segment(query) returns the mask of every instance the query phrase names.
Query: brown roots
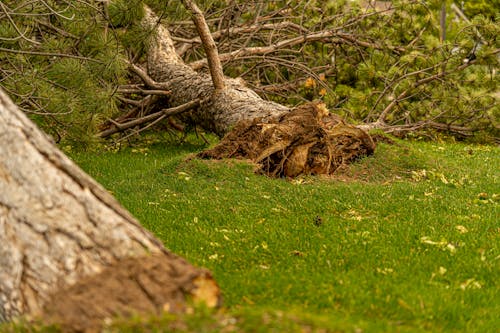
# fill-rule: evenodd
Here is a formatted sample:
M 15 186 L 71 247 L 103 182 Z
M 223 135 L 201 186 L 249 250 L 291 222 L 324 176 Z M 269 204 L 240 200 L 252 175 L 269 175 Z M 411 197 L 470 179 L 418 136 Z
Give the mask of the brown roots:
M 329 113 L 324 104 L 314 103 L 310 103 L 299 106 L 288 113 L 277 118 L 267 119 L 265 123 L 260 119 L 241 121 L 213 148 L 200 153 L 198 157 L 215 159 L 230 158 L 249 159 L 260 165 L 260 171 L 272 177 L 294 177 L 311 174 L 332 174 L 339 166 L 351 162 L 360 157 L 370 155 L 374 152 L 375 144 L 370 136 L 364 131 L 346 123 L 338 116 Z

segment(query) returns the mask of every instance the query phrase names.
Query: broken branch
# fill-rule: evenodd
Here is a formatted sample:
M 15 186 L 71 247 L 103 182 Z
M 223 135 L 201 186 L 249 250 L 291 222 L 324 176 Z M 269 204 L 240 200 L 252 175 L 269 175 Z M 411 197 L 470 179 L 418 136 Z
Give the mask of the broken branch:
M 210 31 L 203 14 L 196 4 L 190 0 L 182 0 L 182 2 L 186 8 L 191 12 L 193 21 L 194 22 L 201 40 L 207 56 L 207 60 L 213 83 L 215 90 L 223 90 L 225 87 L 224 76 L 216 45 L 211 35 Z
M 104 138 L 116 133 L 123 131 L 132 127 L 144 124 L 149 122 L 154 121 L 161 117 L 163 120 L 163 118 L 179 114 L 188 111 L 197 107 L 201 104 L 201 100 L 199 99 L 171 108 L 165 109 L 160 111 L 125 123 L 118 123 L 110 119 L 110 121 L 114 126 L 114 127 L 99 133 L 98 134 L 99 137 Z

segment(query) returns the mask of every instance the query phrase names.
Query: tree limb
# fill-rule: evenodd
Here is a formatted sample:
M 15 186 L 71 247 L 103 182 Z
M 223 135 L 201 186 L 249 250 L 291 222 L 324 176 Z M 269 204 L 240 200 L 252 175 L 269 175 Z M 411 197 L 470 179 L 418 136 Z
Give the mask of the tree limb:
M 272 45 L 266 46 L 251 47 L 241 48 L 231 52 L 220 54 L 218 59 L 225 62 L 234 60 L 243 57 L 251 55 L 262 55 L 275 52 L 282 49 L 310 42 L 319 41 L 327 41 L 331 43 L 350 43 L 369 48 L 381 50 L 387 47 L 376 44 L 360 40 L 350 34 L 339 32 L 340 29 L 332 29 L 332 30 L 316 32 L 280 41 Z M 207 59 L 202 59 L 189 64 L 194 70 L 198 70 L 205 66 L 208 62 Z
M 132 63 L 129 64 L 129 69 L 134 73 L 139 76 L 148 87 L 154 90 L 164 90 L 168 89 L 168 84 L 163 83 L 159 83 L 153 80 L 143 69 L 136 65 Z
M 224 76 L 222 66 L 220 61 L 215 43 L 210 33 L 210 31 L 203 14 L 196 4 L 190 0 L 182 0 L 182 2 L 186 8 L 191 12 L 193 20 L 195 24 L 207 56 L 207 60 L 213 83 L 215 90 L 218 91 L 225 89 Z
M 216 31 L 210 34 L 214 40 L 220 39 L 222 37 L 227 36 L 231 36 L 237 34 L 242 34 L 254 32 L 262 30 L 266 30 L 277 31 L 289 28 L 301 33 L 306 33 L 309 31 L 301 26 L 292 22 L 288 21 L 283 21 L 283 22 L 263 24 L 254 24 L 246 26 L 240 27 L 232 27 L 228 29 Z M 181 56 L 190 48 L 195 44 L 201 44 L 201 37 L 195 37 L 191 39 L 185 39 L 177 37 L 172 36 L 172 40 L 184 43 L 178 49 L 177 53 Z
M 114 126 L 114 127 L 99 133 L 98 134 L 99 137 L 104 138 L 116 133 L 123 131 L 132 127 L 144 124 L 155 120 L 161 117 L 162 118 L 179 114 L 188 111 L 197 107 L 201 104 L 201 100 L 197 99 L 197 100 L 192 101 L 176 107 L 161 110 L 161 111 L 124 123 L 119 123 L 115 121 L 110 120 Z

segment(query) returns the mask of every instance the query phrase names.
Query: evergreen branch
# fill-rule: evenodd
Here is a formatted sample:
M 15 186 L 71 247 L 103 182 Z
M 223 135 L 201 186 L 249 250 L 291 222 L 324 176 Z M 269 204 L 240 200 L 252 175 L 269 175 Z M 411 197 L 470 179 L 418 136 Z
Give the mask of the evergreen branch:
M 12 53 L 30 55 L 34 55 L 52 57 L 70 58 L 75 59 L 83 60 L 96 63 L 103 64 L 105 64 L 103 62 L 95 59 L 82 56 L 80 56 L 69 54 L 59 53 L 47 52 L 33 51 L 17 50 L 0 47 L 0 51 L 10 53 Z
M 429 67 L 405 74 L 393 80 L 383 88 L 385 89 L 380 94 L 371 109 L 366 118 L 370 119 L 375 110 L 389 90 L 390 89 L 396 84 L 406 79 L 420 74 L 429 72 L 443 66 L 444 62 L 439 63 Z M 384 115 L 385 119 L 386 115 Z
M 47 22 L 42 21 L 44 20 L 33 19 L 33 21 L 47 28 L 56 32 L 62 36 L 65 37 L 73 39 L 78 39 L 80 38 L 76 36 L 51 24 Z
M 5 4 L 4 6 L 3 2 L 0 2 L 0 6 L 2 10 L 11 24 L 13 26 L 19 37 L 19 38 L 23 39 L 28 42 L 34 44 L 39 45 L 40 43 L 34 40 L 30 39 L 25 36 L 25 33 L 21 32 L 19 28 L 12 18 L 7 9 L 9 9 Z M 3 38 L 1 38 L 4 40 L 7 40 Z
M 478 62 L 479 59 L 473 59 L 475 60 L 468 61 L 455 68 L 448 71 L 442 71 L 438 73 L 422 79 L 415 81 L 411 87 L 407 89 L 402 92 L 393 100 L 386 107 L 381 113 L 375 123 L 380 125 L 385 124 L 385 120 L 387 116 L 397 104 L 405 98 L 412 90 L 416 89 L 421 86 L 444 77 L 453 73 L 461 71 L 474 64 Z M 490 56 L 498 54 L 500 51 L 500 49 L 497 49 L 484 56 Z

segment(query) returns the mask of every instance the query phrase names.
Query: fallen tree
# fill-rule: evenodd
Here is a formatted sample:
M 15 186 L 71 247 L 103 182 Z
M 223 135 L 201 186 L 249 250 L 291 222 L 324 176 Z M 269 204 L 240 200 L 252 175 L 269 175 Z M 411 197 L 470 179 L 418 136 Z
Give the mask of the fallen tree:
M 260 14 L 264 7 L 252 2 L 244 4 L 232 2 L 211 20 L 210 27 L 215 30 L 211 34 L 201 11 L 190 1 L 182 1 L 193 17 L 196 29 L 187 28 L 188 22 L 174 22 L 170 29 L 179 35 L 172 37 L 165 28 L 153 39 L 169 40 L 165 58 L 183 74 L 163 70 L 155 61 L 151 61 L 151 51 L 158 47 L 148 47 L 148 73 L 159 82 L 166 83 L 173 78 L 176 86 L 184 74 L 193 85 L 180 85 L 179 89 L 169 90 L 169 101 L 186 103 L 191 100 L 208 101 L 188 118 L 191 123 L 222 136 L 241 119 L 267 118 L 283 112 L 276 103 L 263 104 L 261 99 L 252 95 L 244 95 L 256 91 L 265 96 L 276 94 L 286 100 L 297 95 L 297 90 L 304 89 L 303 94 L 323 98 L 331 107 L 332 101 L 329 97 L 332 85 L 343 86 L 343 90 L 355 80 L 359 80 L 360 91 L 351 90 L 352 94 L 340 93 L 344 101 L 358 99 L 356 110 L 347 110 L 349 114 L 359 113 L 365 122 L 355 127 L 365 130 L 377 129 L 398 135 L 430 129 L 454 134 L 459 137 L 469 137 L 482 126 L 495 125 L 495 117 L 487 111 L 495 104 L 494 97 L 488 92 L 473 98 L 457 96 L 454 81 L 460 76 L 468 76 L 470 66 L 477 65 L 479 71 L 484 70 L 481 66 L 493 60 L 498 52 L 491 42 L 483 39 L 484 45 L 489 44 L 488 50 L 481 53 L 481 59 L 476 58 L 475 47 L 470 51 L 442 43 L 439 51 L 427 51 L 441 56 L 424 57 L 427 46 L 424 42 L 433 23 L 427 16 L 417 25 L 408 27 L 414 34 L 401 40 L 375 39 L 370 33 L 378 34 L 375 21 L 386 21 L 389 26 L 394 20 L 396 25 L 410 24 L 401 17 L 411 18 L 420 11 L 431 15 L 431 9 L 417 2 L 408 1 L 408 6 L 389 3 L 379 4 L 365 4 L 365 10 L 351 16 L 346 13 L 335 16 L 324 16 L 316 26 L 310 26 L 304 11 L 311 10 L 313 15 L 323 5 L 302 6 L 297 3 L 274 7 L 277 11 Z M 156 31 L 161 19 L 151 19 L 151 11 L 146 11 L 146 18 L 142 20 L 143 31 Z M 221 61 L 231 73 L 242 74 L 237 80 L 223 78 Z M 338 66 L 356 72 L 356 76 L 367 75 L 364 82 L 350 74 L 339 72 Z M 257 10 L 253 19 L 239 20 L 240 15 L 249 15 L 251 10 Z M 202 71 L 208 67 L 213 87 L 208 76 L 191 71 Z M 215 97 L 206 93 L 215 88 L 220 96 Z M 368 32 L 360 28 L 365 24 L 376 30 Z M 247 100 L 251 107 L 233 103 L 239 98 L 244 105 Z M 213 36 L 217 41 L 222 53 L 218 55 Z M 307 66 L 317 62 L 322 64 L 315 68 Z M 248 85 L 240 78 L 249 77 Z M 189 38 L 180 36 L 192 36 L 194 30 L 197 36 Z M 323 54 L 322 48 L 328 50 L 328 54 Z M 320 50 L 321 54 L 314 53 L 314 49 Z M 188 62 L 186 67 L 180 57 Z M 344 115 L 346 109 L 338 108 Z M 454 104 L 451 109 L 446 103 Z M 230 113 L 229 108 L 238 111 Z M 456 108 L 464 108 L 460 113 Z
M 183 108 L 182 119 L 186 122 L 193 123 L 224 138 L 217 147 L 199 154 L 202 158 L 236 158 L 249 159 L 261 166 L 260 170 L 270 176 L 293 177 L 303 174 L 331 174 L 341 165 L 362 156 L 370 155 L 375 150 L 375 144 L 366 132 L 346 123 L 339 117 L 329 113 L 323 103 L 310 103 L 291 109 L 280 104 L 262 99 L 241 80 L 228 78 L 223 75 L 221 63 L 213 40 L 200 9 L 191 1 L 182 1 L 192 14 L 200 38 L 205 48 L 210 74 L 196 72 L 178 56 L 168 29 L 159 23 L 159 18 L 146 6 L 142 24 L 143 28 L 153 32 L 149 40 L 147 62 L 148 74 L 136 66 L 132 66 L 134 70 L 152 89 L 159 84 L 169 90 L 168 103 L 177 109 L 190 104 L 190 108 Z M 105 133 L 112 133 L 120 130 L 125 125 L 112 122 Z M 173 111 L 167 109 L 156 113 L 159 117 Z
M 213 66 L 209 68 L 212 79 L 219 78 L 214 89 L 224 92 L 223 86 L 243 96 L 250 88 L 265 100 L 272 100 L 288 106 L 321 99 L 330 110 L 365 129 L 377 128 L 395 134 L 435 135 L 438 130 L 465 139 L 479 132 L 489 138 L 498 137 L 498 118 L 494 107 L 498 100 L 495 76 L 498 59 L 497 36 L 499 26 L 486 19 L 467 17 L 462 12 L 448 26 L 447 40 L 439 40 L 439 28 L 435 20 L 442 6 L 410 0 L 394 2 L 353 1 L 345 2 L 317 1 L 199 1 L 207 18 L 206 22 L 217 45 L 219 55 L 214 57 L 215 45 L 199 33 L 180 1 L 147 1 L 158 17 L 153 27 L 144 24 L 143 2 L 139 0 L 86 1 L 67 6 L 65 1 L 52 3 L 6 0 L 0 14 L 6 23 L 5 35 L 0 36 L 0 77 L 0 84 L 22 110 L 31 115 L 56 140 L 72 146 L 93 146 L 96 135 L 121 141 L 153 127 L 169 130 L 183 127 L 171 117 L 192 108 L 213 103 L 212 95 L 200 95 L 201 99 L 177 98 L 170 89 L 179 83 L 150 71 L 149 76 L 144 72 L 149 50 L 144 45 L 158 25 L 168 26 L 178 57 L 198 72 L 203 72 L 218 59 L 223 64 L 225 74 L 237 81 L 214 75 Z M 233 113 L 230 117 L 225 111 L 221 114 L 210 112 L 196 116 L 192 113 L 186 129 L 203 127 L 220 135 L 237 120 L 246 117 Z M 261 106 L 252 117 L 268 117 L 266 107 Z M 186 98 L 191 92 L 176 89 Z M 210 80 L 190 82 L 211 84 Z M 200 90 L 207 91 L 202 84 Z
M 83 331 L 99 329 L 103 319 L 140 313 L 157 313 L 161 311 L 179 312 L 185 309 L 187 300 L 202 301 L 213 307 L 219 303 L 219 289 L 209 272 L 192 266 L 183 259 L 171 253 L 147 231 L 103 188 L 81 170 L 53 145 L 43 133 L 0 91 L 0 236 L 0 322 L 9 321 L 16 317 L 41 318 L 46 322 L 60 324 L 65 331 Z

